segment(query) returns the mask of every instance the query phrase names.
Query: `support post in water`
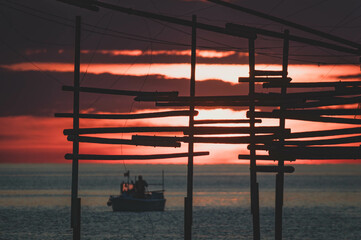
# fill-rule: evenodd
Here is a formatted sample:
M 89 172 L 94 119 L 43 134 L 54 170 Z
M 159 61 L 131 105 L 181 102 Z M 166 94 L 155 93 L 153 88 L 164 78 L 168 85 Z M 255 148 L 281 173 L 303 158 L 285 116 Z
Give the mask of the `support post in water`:
M 185 204 L 185 227 L 184 240 L 192 240 L 192 223 L 193 201 L 193 160 L 194 144 L 193 140 L 194 134 L 194 115 L 189 115 L 189 136 L 188 151 L 189 155 L 188 159 L 187 184 L 187 196 L 185 199 L 186 203 Z M 192 36 L 191 59 L 191 67 L 190 90 L 190 106 L 189 111 L 193 112 L 195 107 L 194 108 L 195 86 L 195 78 L 196 56 L 196 39 L 197 19 L 195 15 L 192 15 Z
M 250 102 L 249 107 L 250 117 L 249 115 L 250 125 L 250 176 L 251 200 L 251 209 L 253 220 L 253 240 L 260 240 L 260 227 L 259 206 L 259 195 L 257 178 L 256 163 L 256 151 L 254 147 L 256 143 L 255 140 L 255 117 L 253 113 L 255 112 L 255 84 L 254 80 L 255 76 L 255 43 L 254 39 L 249 39 L 249 96 Z
M 80 76 L 80 46 L 81 24 L 81 17 L 77 15 L 76 19 L 75 38 L 75 49 L 74 72 L 74 84 L 73 107 L 73 125 L 74 133 L 73 148 L 72 171 L 72 181 L 71 204 L 71 226 L 73 229 L 73 240 L 80 240 L 80 226 L 81 218 L 80 220 L 81 204 L 81 200 L 78 196 L 78 167 L 79 143 L 78 139 L 79 133 L 79 92 L 80 82 L 79 84 Z
M 284 172 L 279 171 L 276 176 L 276 189 L 275 194 L 276 192 L 275 201 L 275 240 L 282 240 L 282 229 L 283 207 L 284 183 Z M 288 70 L 288 63 L 289 41 L 288 36 L 290 32 L 286 29 L 284 33 L 285 39 L 284 37 L 283 56 L 282 76 L 283 80 L 287 78 Z M 279 123 L 280 129 L 285 129 L 285 118 L 282 114 L 286 109 L 284 105 L 280 105 L 280 111 L 281 115 L 280 116 Z M 281 96 L 285 98 L 287 93 L 287 85 L 284 81 L 281 88 Z M 284 167 L 284 159 L 278 159 L 278 164 L 279 168 Z M 282 146 L 285 140 L 284 136 L 280 135 L 279 142 L 280 146 Z

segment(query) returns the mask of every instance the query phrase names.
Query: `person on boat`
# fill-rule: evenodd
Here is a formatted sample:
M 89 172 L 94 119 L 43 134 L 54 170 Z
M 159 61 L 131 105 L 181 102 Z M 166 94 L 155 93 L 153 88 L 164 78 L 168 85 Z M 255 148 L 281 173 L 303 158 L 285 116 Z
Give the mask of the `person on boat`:
M 143 179 L 141 175 L 140 176 L 139 174 L 138 179 L 135 183 L 135 191 L 136 195 L 135 196 L 139 198 L 145 198 L 145 188 L 149 186 L 148 185 L 146 181 L 144 180 Z

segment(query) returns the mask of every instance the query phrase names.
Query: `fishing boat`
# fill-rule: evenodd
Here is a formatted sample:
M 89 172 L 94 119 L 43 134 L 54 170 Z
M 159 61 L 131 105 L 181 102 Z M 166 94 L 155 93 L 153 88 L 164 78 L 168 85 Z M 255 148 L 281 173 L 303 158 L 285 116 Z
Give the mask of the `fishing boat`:
M 123 181 L 120 185 L 120 195 L 111 195 L 108 200 L 107 205 L 112 207 L 113 211 L 129 211 L 133 212 L 152 211 L 164 211 L 166 199 L 164 197 L 164 173 L 162 170 L 162 189 L 153 191 L 139 191 L 138 183 L 142 181 L 145 183 L 145 187 L 149 186 L 139 175 L 138 179 L 135 179 L 135 183 L 132 181 L 130 181 L 130 174 L 128 170 L 124 175 L 127 179 L 127 181 Z M 150 184 L 153 185 L 161 185 L 159 184 Z

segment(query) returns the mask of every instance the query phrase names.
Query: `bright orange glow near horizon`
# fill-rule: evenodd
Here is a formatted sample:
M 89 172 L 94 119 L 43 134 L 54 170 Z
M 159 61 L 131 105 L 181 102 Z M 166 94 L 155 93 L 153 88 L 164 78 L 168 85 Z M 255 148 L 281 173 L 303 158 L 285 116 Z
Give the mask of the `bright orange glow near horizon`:
M 118 75 L 131 75 L 135 76 L 154 75 L 162 75 L 168 78 L 190 78 L 190 64 L 161 64 L 157 63 L 153 64 L 114 64 L 92 63 L 88 68 L 88 64 L 82 64 L 81 69 L 81 73 L 87 69 L 87 73 L 98 74 L 108 73 Z M 290 64 L 288 74 L 293 80 L 293 82 L 337 81 L 341 80 L 337 76 L 348 75 L 358 75 L 360 71 L 359 68 L 353 65 L 324 66 L 306 65 L 294 65 Z M 217 79 L 235 84 L 238 83 L 238 77 L 244 76 L 248 76 L 249 69 L 247 64 L 197 64 L 196 69 L 196 81 L 202 81 L 212 79 Z M 53 63 L 35 62 L 34 64 L 28 63 L 20 63 L 5 65 L 0 65 L 1 68 L 13 71 L 39 71 L 39 67 L 42 71 L 65 72 L 73 72 L 74 67 L 72 63 Z M 263 70 L 280 70 L 282 66 L 270 64 L 258 64 L 256 69 Z

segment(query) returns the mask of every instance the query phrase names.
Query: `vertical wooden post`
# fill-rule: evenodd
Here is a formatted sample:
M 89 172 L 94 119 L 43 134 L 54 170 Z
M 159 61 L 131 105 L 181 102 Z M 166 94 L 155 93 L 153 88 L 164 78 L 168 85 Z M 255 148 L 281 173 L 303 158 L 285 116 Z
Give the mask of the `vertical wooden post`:
M 77 15 L 76 19 L 75 38 L 75 49 L 74 72 L 74 85 L 73 108 L 73 126 L 74 132 L 73 149 L 72 172 L 72 181 L 71 204 L 71 226 L 73 229 L 73 240 L 80 240 L 80 222 L 81 202 L 79 197 L 78 199 L 78 165 L 79 143 L 78 139 L 79 125 L 79 92 L 80 82 L 79 84 L 80 76 L 80 46 L 81 24 L 81 17 Z
M 253 238 L 256 240 L 260 240 L 260 228 L 259 207 L 259 194 L 257 178 L 256 165 L 255 135 L 255 119 L 254 115 L 255 109 L 255 84 L 254 80 L 255 74 L 255 39 L 249 39 L 249 92 L 250 106 L 249 104 L 250 120 L 250 177 L 251 199 L 251 209 L 253 220 Z
M 193 160 L 194 144 L 193 139 L 194 135 L 193 131 L 194 127 L 194 115 L 190 113 L 189 120 L 189 131 L 190 129 L 188 148 L 188 161 L 187 184 L 187 196 L 185 199 L 185 228 L 184 239 L 188 240 L 192 240 L 192 222 L 193 216 L 192 218 L 193 206 Z M 196 53 L 196 39 L 197 19 L 195 15 L 193 15 L 192 18 L 193 23 L 192 28 L 192 36 L 191 59 L 191 68 L 190 89 L 190 112 L 194 112 L 195 82 Z
M 276 181 L 275 212 L 275 239 L 278 240 L 282 239 L 282 229 L 283 207 L 284 183 L 284 172 L 278 172 L 276 176 Z M 288 61 L 289 45 L 289 41 L 288 37 L 290 32 L 286 29 L 284 33 L 285 37 L 284 40 L 283 53 L 282 76 L 283 80 L 281 90 L 281 96 L 285 99 L 287 91 L 287 86 L 286 81 L 288 73 Z M 285 129 L 285 118 L 283 114 L 282 114 L 286 109 L 283 104 L 282 106 L 283 100 L 280 106 L 280 117 L 279 121 L 280 129 Z M 284 165 L 284 159 L 278 159 L 278 166 L 283 167 Z M 282 146 L 284 142 L 284 137 L 282 136 L 279 138 L 280 146 Z

